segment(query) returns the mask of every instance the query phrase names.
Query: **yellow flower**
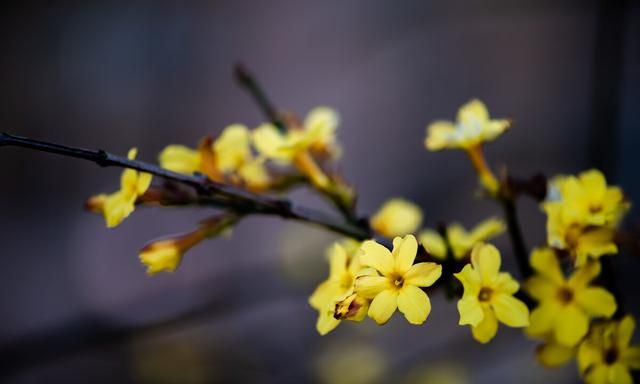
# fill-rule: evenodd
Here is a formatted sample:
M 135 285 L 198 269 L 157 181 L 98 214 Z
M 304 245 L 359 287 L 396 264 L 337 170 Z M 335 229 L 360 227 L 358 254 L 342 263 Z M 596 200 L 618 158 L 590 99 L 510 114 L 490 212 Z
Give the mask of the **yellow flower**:
M 161 152 L 159 160 L 162 167 L 176 172 L 188 174 L 199 172 L 206 174 L 211 180 L 219 182 L 228 182 L 232 184 L 247 186 L 250 191 L 261 191 L 267 189 L 271 182 L 271 178 L 267 170 L 264 166 L 264 158 L 259 158 L 254 156 L 251 149 L 251 135 L 246 126 L 239 124 L 233 124 L 226 127 L 215 142 L 208 138 L 203 139 L 196 150 L 180 145 L 170 145 Z
M 295 157 L 308 150 L 319 152 L 330 152 L 338 150 L 335 141 L 335 132 L 339 123 L 339 117 L 335 111 L 326 107 L 317 107 L 309 113 L 304 122 L 302 129 L 291 129 L 284 133 L 280 132 L 273 124 L 262 124 L 253 131 L 253 140 L 257 150 L 267 158 L 285 163 L 291 163 Z
M 458 148 L 464 150 L 467 154 L 478 175 L 482 186 L 491 195 L 496 196 L 500 189 L 500 184 L 487 163 L 482 150 L 482 143 L 494 140 L 510 127 L 511 123 L 508 119 L 490 119 L 486 106 L 480 100 L 474 99 L 464 105 L 459 109 L 456 123 L 448 121 L 435 121 L 428 126 L 425 144 L 428 150 L 435 151 Z
M 397 237 L 393 240 L 393 253 L 373 240 L 365 241 L 362 245 L 360 259 L 361 264 L 375 269 L 380 275 L 358 277 L 355 284 L 355 292 L 364 297 L 373 299 L 367 314 L 379 324 L 385 324 L 398 308 L 411 324 L 422 324 L 427 318 L 431 310 L 430 300 L 426 294 L 420 287 L 429 287 L 441 276 L 442 268 L 439 264 L 427 262 L 413 264 L 416 256 L 418 243 L 413 235 L 408 235 L 403 238 Z
M 531 324 L 526 331 L 533 336 L 542 336 L 552 333 L 559 344 L 570 347 L 577 345 L 588 332 L 589 320 L 594 317 L 609 317 L 613 315 L 617 307 L 614 296 L 603 288 L 591 286 L 588 284 L 600 274 L 600 264 L 596 262 L 591 262 L 576 270 L 569 279 L 565 279 L 555 252 L 548 248 L 537 248 L 531 254 L 531 264 L 536 274 L 527 281 L 525 287 L 528 293 L 540 303 L 537 308 L 533 310 L 530 318 Z
M 459 109 L 456 123 L 448 121 L 436 121 L 430 124 L 427 130 L 427 137 L 425 141 L 425 145 L 429 150 L 434 151 L 457 148 L 468 149 L 479 145 L 484 142 L 492 141 L 502 134 L 506 130 L 510 127 L 510 121 L 507 119 L 490 119 L 488 111 L 484 103 L 478 99 L 473 99 Z
M 629 202 L 625 200 L 621 188 L 614 186 L 608 186 L 604 175 L 595 168 L 581 173 L 577 176 L 561 176 L 554 179 L 551 184 L 551 198 L 561 205 L 561 212 L 564 221 L 568 222 L 594 226 L 612 225 L 616 226 L 630 207 Z
M 500 272 L 501 258 L 499 251 L 491 244 L 478 243 L 473 249 L 471 255 L 471 264 L 467 264 L 460 272 L 453 275 L 463 284 L 464 292 L 457 305 L 460 316 L 459 325 L 471 325 L 472 335 L 478 342 L 485 343 L 490 341 L 496 334 L 499 321 L 511 327 L 524 327 L 529 325 L 529 311 L 525 304 L 512 296 L 519 290 L 519 283 L 506 272 Z
M 141 172 L 131 169 L 125 169 L 121 175 L 121 189 L 105 197 L 101 197 L 93 202 L 102 201 L 102 212 L 105 218 L 107 227 L 112 228 L 118 225 L 134 211 L 136 199 L 140 196 L 144 194 L 150 185 L 152 179 L 152 175 L 147 173 Z M 132 160 L 136 158 L 137 148 L 131 148 L 128 153 L 128 159 Z
M 625 384 L 633 382 L 629 369 L 640 369 L 640 346 L 629 346 L 635 327 L 635 319 L 628 314 L 621 321 L 594 325 L 588 337 L 579 347 L 577 357 L 579 370 L 586 383 L 601 384 Z
M 548 244 L 554 248 L 566 250 L 575 258 L 576 266 L 581 266 L 590 258 L 598 258 L 604 255 L 615 254 L 618 250 L 614 240 L 615 230 L 624 215 L 630 209 L 630 204 L 625 200 L 621 190 L 617 187 L 608 186 L 604 177 L 599 170 L 590 170 L 575 176 L 558 176 L 550 183 L 547 200 L 541 206 L 548 216 L 547 223 Z
M 502 220 L 495 218 L 489 218 L 476 225 L 471 231 L 467 231 L 461 224 L 454 223 L 447 227 L 446 232 L 448 241 L 455 259 L 461 260 L 469 256 L 470 252 L 477 243 L 486 241 L 499 235 L 505 231 L 506 226 Z M 431 255 L 440 260 L 444 260 L 447 255 L 447 250 L 445 241 L 438 232 L 431 230 L 424 230 L 419 235 L 419 241 L 427 250 Z
M 184 253 L 175 239 L 169 239 L 171 240 L 156 241 L 144 247 L 139 253 L 140 261 L 147 266 L 147 274 L 150 276 L 162 271 L 173 272 L 177 267 L 181 261 Z
M 271 179 L 268 172 L 264 166 L 264 159 L 254 157 L 251 148 L 251 135 L 246 126 L 238 124 L 234 124 L 225 128 L 220 136 L 213 144 L 213 150 L 215 155 L 216 163 L 219 172 L 229 175 L 237 174 L 243 183 L 247 185 L 250 190 L 259 191 L 266 189 L 269 186 Z
M 161 272 L 173 272 L 179 265 L 185 253 L 204 239 L 220 234 L 227 230 L 240 219 L 234 214 L 225 213 L 208 219 L 201 222 L 198 228 L 190 232 L 168 238 L 153 241 L 142 248 L 139 252 L 139 259 L 147 268 L 147 274 L 151 276 Z
M 348 302 L 342 304 L 343 306 L 340 312 L 342 319 L 362 320 L 363 316 L 358 316 L 361 307 L 365 307 L 365 312 L 369 302 L 356 297 L 353 293 L 354 282 L 357 276 L 361 273 L 367 273 L 367 271 L 362 271 L 361 265 L 355 252 L 347 252 L 341 243 L 335 242 L 328 251 L 328 255 L 330 271 L 328 279 L 323 282 L 318 286 L 310 297 L 309 302 L 312 307 L 317 310 L 319 315 L 316 325 L 316 329 L 323 336 L 334 329 L 340 324 L 341 320 L 335 317 L 336 305 L 347 298 Z
M 200 142 L 195 150 L 182 145 L 169 145 L 159 154 L 159 164 L 164 168 L 176 172 L 186 174 L 192 174 L 195 172 L 200 172 L 208 176 L 212 181 L 223 182 L 223 175 L 219 168 L 217 160 L 213 148 L 213 140 L 209 137 L 205 137 Z
M 418 229 L 422 221 L 422 213 L 419 207 L 415 204 L 407 200 L 399 198 L 387 200 L 374 216 L 370 219 L 371 227 L 378 233 L 386 237 L 403 236 L 412 233 Z

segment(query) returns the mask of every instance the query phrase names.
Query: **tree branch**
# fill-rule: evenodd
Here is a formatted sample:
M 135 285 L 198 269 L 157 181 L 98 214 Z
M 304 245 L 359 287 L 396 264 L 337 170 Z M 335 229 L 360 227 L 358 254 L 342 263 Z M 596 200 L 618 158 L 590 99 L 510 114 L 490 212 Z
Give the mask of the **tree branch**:
M 168 170 L 156 165 L 115 155 L 102 150 L 93 150 L 63 145 L 12 135 L 5 133 L 0 133 L 0 146 L 16 146 L 90 161 L 102 167 L 113 167 L 128 168 L 152 174 L 159 177 L 186 185 L 194 188 L 199 196 L 205 196 L 212 205 L 223 206 L 242 214 L 254 214 L 271 215 L 317 225 L 328 229 L 334 232 L 359 240 L 369 239 L 373 236 L 368 228 L 337 220 L 319 211 L 309 208 L 295 205 L 287 200 L 252 193 L 236 187 L 211 181 L 204 175 L 200 174 L 186 175 Z

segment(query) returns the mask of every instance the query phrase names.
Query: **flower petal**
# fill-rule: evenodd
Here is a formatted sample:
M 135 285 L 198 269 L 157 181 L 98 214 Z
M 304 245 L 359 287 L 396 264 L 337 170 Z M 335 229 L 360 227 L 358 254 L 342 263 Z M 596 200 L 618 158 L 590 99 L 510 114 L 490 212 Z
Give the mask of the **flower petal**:
M 579 175 L 579 180 L 582 185 L 582 190 L 586 193 L 588 197 L 591 202 L 600 202 L 604 197 L 607 186 L 606 180 L 603 173 L 596 169 L 592 169 L 587 171 L 583 172 Z
M 441 150 L 446 148 L 453 143 L 451 143 L 451 135 L 455 132 L 455 128 L 452 122 L 448 121 L 439 120 L 432 123 L 427 127 L 427 136 L 425 140 L 425 145 L 428 150 L 435 151 Z
M 603 360 L 603 354 L 601 350 L 593 345 L 587 340 L 579 345 L 576 357 L 579 372 L 584 375 L 587 370 L 594 366 L 598 365 L 602 366 Z
M 398 290 L 392 289 L 388 289 L 379 293 L 373 300 L 370 305 L 368 314 L 377 324 L 382 325 L 388 321 L 395 311 L 397 307 Z
M 606 384 L 610 383 L 609 378 L 609 372 L 610 370 L 608 366 L 603 364 L 598 364 L 593 366 L 590 370 L 587 371 L 583 378 L 586 383 L 601 384 Z
M 556 253 L 552 249 L 545 247 L 540 248 L 535 248 L 532 252 L 530 260 L 530 264 L 537 273 L 545 277 L 557 285 L 563 284 L 565 280 L 560 267 Z
M 389 275 L 393 273 L 394 269 L 394 261 L 391 252 L 385 247 L 373 240 L 368 240 L 362 243 L 361 249 L 360 262 L 363 266 L 369 266 L 374 268 L 384 275 Z
M 589 325 L 589 321 L 587 315 L 575 305 L 567 305 L 561 309 L 557 316 L 554 330 L 556 340 L 563 345 L 568 346 L 575 346 L 587 333 Z
M 340 293 L 341 290 L 338 284 L 332 281 L 327 280 L 318 285 L 317 287 L 309 298 L 309 304 L 315 309 L 320 310 L 324 310 L 328 308 L 334 304 L 336 299 Z
M 470 265 L 472 264 L 466 264 L 460 272 L 453 274 L 462 283 L 464 290 L 464 294 L 467 295 L 478 296 L 481 286 L 479 273 Z
M 493 311 L 488 308 L 484 308 L 484 316 L 482 321 L 475 327 L 471 326 L 473 337 L 479 342 L 484 344 L 490 341 L 496 334 L 498 325 L 497 320 Z
M 413 285 L 409 285 L 405 284 L 400 291 L 397 300 L 398 309 L 404 314 L 409 323 L 418 325 L 424 323 L 428 316 L 431 310 L 430 300 L 425 292 L 419 288 Z
M 422 244 L 430 255 L 439 260 L 444 260 L 447 255 L 447 250 L 446 245 L 443 238 L 436 231 L 430 230 L 423 230 L 418 236 L 420 244 Z
M 640 347 L 629 347 L 622 352 L 621 361 L 628 366 L 633 369 L 640 369 Z
M 428 262 L 421 262 L 413 265 L 403 276 L 406 285 L 407 284 L 422 287 L 427 287 L 432 285 L 442 274 L 442 266 L 436 263 Z
M 403 236 L 415 232 L 419 227 L 422 221 L 422 212 L 416 204 L 407 200 L 399 198 L 393 198 L 384 203 L 375 215 L 373 215 L 370 221 L 372 229 L 386 237 Z
M 505 223 L 501 220 L 493 217 L 485 220 L 475 226 L 471 231 L 469 235 L 474 243 L 487 240 L 496 236 L 504 232 L 506 228 Z
M 335 243 L 328 249 L 327 255 L 329 262 L 329 279 L 334 280 L 340 279 L 340 278 L 347 270 L 348 258 L 346 253 L 343 247 L 339 243 Z
M 341 320 L 335 319 L 333 316 L 333 312 L 329 311 L 320 311 L 316 324 L 316 329 L 320 335 L 325 335 L 334 329 L 340 324 Z
M 530 313 L 530 324 L 526 331 L 530 336 L 544 336 L 551 331 L 554 327 L 560 307 L 555 301 L 544 301 Z
M 575 348 L 567 347 L 553 342 L 549 342 L 539 346 L 536 351 L 536 356 L 539 362 L 543 365 L 550 368 L 558 367 L 565 364 L 571 360 L 575 354 Z
M 496 247 L 490 244 L 480 243 L 473 247 L 471 259 L 474 269 L 480 273 L 482 283 L 483 282 L 493 282 L 497 278 L 501 264 L 501 259 L 500 254 Z
M 525 327 L 529 325 L 529 311 L 526 305 L 521 301 L 508 294 L 494 294 L 491 301 L 491 305 L 495 312 L 497 319 L 501 322 L 511 327 Z
M 576 288 L 581 288 L 586 286 L 596 277 L 600 274 L 601 267 L 600 263 L 596 261 L 592 261 L 585 264 L 576 270 L 569 279 L 568 283 L 571 287 Z
M 484 312 L 482 307 L 476 296 L 465 295 L 458 301 L 457 305 L 458 311 L 460 315 L 459 325 L 468 325 L 477 326 L 484 318 Z
M 392 283 L 387 277 L 379 276 L 361 276 L 356 279 L 355 284 L 355 291 L 361 296 L 367 298 L 373 298 L 383 291 L 392 288 Z
M 139 171 L 136 183 L 136 191 L 138 195 L 141 195 L 145 193 L 149 187 L 151 183 L 152 179 L 152 175 L 150 173 L 140 172 Z
M 416 257 L 418 244 L 416 239 L 413 235 L 409 234 L 404 237 L 402 242 L 400 243 L 400 247 L 395 256 L 395 271 L 403 276 L 411 267 Z
M 500 272 L 495 282 L 495 291 L 505 294 L 512 295 L 519 290 L 519 284 L 517 280 L 513 279 L 509 273 L 505 272 Z
M 614 363 L 609 369 L 609 373 L 608 377 L 609 383 L 622 384 L 632 384 L 633 380 L 627 367 L 620 363 Z
M 585 289 L 575 291 L 576 300 L 581 307 L 589 314 L 593 316 L 598 316 L 611 317 L 615 312 L 617 308 L 615 297 L 604 288 L 596 287 L 589 287 Z
M 616 334 L 616 344 L 618 348 L 622 349 L 626 348 L 629 344 L 631 340 L 635 327 L 635 320 L 633 316 L 627 314 L 620 322 Z
M 539 275 L 535 275 L 526 281 L 524 287 L 527 293 L 531 296 L 538 301 L 542 301 L 555 296 L 557 292 L 557 286 L 553 283 L 546 277 Z

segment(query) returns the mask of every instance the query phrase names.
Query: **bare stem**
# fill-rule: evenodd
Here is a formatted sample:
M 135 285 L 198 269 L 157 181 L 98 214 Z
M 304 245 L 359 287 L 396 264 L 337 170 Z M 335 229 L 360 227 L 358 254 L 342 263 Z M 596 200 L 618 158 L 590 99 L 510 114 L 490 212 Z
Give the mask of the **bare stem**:
M 514 255 L 522 278 L 525 279 L 531 276 L 533 272 L 528 260 L 527 250 L 521 228 L 518 219 L 514 197 L 503 197 L 499 199 L 504 211 L 510 238 Z
M 133 169 L 144 172 L 192 187 L 196 190 L 199 197 L 206 197 L 205 201 L 217 206 L 222 206 L 241 214 L 256 214 L 271 215 L 317 225 L 346 236 L 360 240 L 371 238 L 371 233 L 368 228 L 350 223 L 337 220 L 320 211 L 301 206 L 297 206 L 287 200 L 263 195 L 259 195 L 228 185 L 212 181 L 202 174 L 185 175 L 162 168 L 156 165 L 115 155 L 102 150 L 92 150 L 46 142 L 0 132 L 0 146 L 15 146 L 77 158 L 93 162 L 102 167 L 110 166 Z
M 235 66 L 234 71 L 235 77 L 239 84 L 246 89 L 260 108 L 265 116 L 277 127 L 279 131 L 283 133 L 287 131 L 286 125 L 280 117 L 280 115 L 274 105 L 270 100 L 263 89 L 253 75 L 249 72 L 245 66 L 240 63 Z

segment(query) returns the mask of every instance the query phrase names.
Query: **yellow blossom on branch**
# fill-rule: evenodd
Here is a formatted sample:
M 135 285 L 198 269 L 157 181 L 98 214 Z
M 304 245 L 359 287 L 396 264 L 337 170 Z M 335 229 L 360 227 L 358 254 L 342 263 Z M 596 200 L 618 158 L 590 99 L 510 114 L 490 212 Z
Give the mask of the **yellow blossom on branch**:
M 327 107 L 317 107 L 312 110 L 306 118 L 302 127 L 294 127 L 285 132 L 280 132 L 276 126 L 268 123 L 260 126 L 254 130 L 253 134 L 255 146 L 260 153 L 270 159 L 285 163 L 291 163 L 299 155 L 308 150 L 323 152 L 329 152 L 336 151 L 337 146 L 335 138 L 335 132 L 339 123 L 339 119 L 338 115 L 334 110 Z
M 311 180 L 314 186 L 322 190 L 331 191 L 336 187 L 318 164 L 314 155 L 337 155 L 340 151 L 335 139 L 335 132 L 339 123 L 338 114 L 332 109 L 325 107 L 317 107 L 312 110 L 306 118 L 302 126 L 292 123 L 286 132 L 282 132 L 274 125 L 269 123 L 263 124 L 253 131 L 253 141 L 259 153 L 267 158 L 286 165 L 293 165 Z
M 531 312 L 531 323 L 527 331 L 531 336 L 543 336 L 552 333 L 559 344 L 570 347 L 577 345 L 587 333 L 589 328 L 589 320 L 594 317 L 609 317 L 613 315 L 617 308 L 614 296 L 603 288 L 589 285 L 600 273 L 600 263 L 591 261 L 575 271 L 569 279 L 565 279 L 555 252 L 548 248 L 537 248 L 531 254 L 531 265 L 537 274 L 530 278 L 526 283 L 525 287 L 528 293 L 541 304 Z
M 456 122 L 440 120 L 430 124 L 427 129 L 427 136 L 425 140 L 425 145 L 429 150 L 434 151 L 446 149 L 468 149 L 476 146 L 484 142 L 488 142 L 494 140 L 510 127 L 510 121 L 507 119 L 491 119 L 484 103 L 477 99 L 473 99 L 464 105 L 459 109 Z
M 393 240 L 393 252 L 373 240 L 365 241 L 362 245 L 360 259 L 362 265 L 374 268 L 378 273 L 373 276 L 361 276 L 356 279 L 355 292 L 363 297 L 373 299 L 367 314 L 379 324 L 385 324 L 398 308 L 411 324 L 422 324 L 427 318 L 431 310 L 430 300 L 421 287 L 429 287 L 441 276 L 442 268 L 439 264 L 427 262 L 413 264 L 417 253 L 418 243 L 413 235 L 408 235 L 403 238 L 397 237 Z
M 368 307 L 368 299 L 358 298 L 354 291 L 354 283 L 357 276 L 372 272 L 362 269 L 357 252 L 357 248 L 349 250 L 350 246 L 335 242 L 328 251 L 329 269 L 329 277 L 317 287 L 309 299 L 309 304 L 318 311 L 318 318 L 316 324 L 317 331 L 323 336 L 340 325 L 341 319 L 362 320 Z M 347 303 L 342 303 L 342 307 L 339 315 L 340 319 L 336 317 L 336 305 L 348 298 Z
M 397 236 L 403 236 L 415 232 L 422 222 L 422 213 L 419 207 L 415 204 L 407 200 L 399 198 L 387 200 L 378 211 L 372 217 L 370 221 L 371 226 L 375 231 L 384 236 L 391 238 Z
M 268 188 L 271 181 L 270 175 L 264 165 L 264 158 L 253 156 L 251 144 L 252 137 L 247 127 L 240 124 L 233 124 L 226 127 L 218 138 L 214 141 L 209 138 L 203 139 L 196 150 L 180 145 L 170 145 L 160 153 L 159 160 L 162 167 L 176 172 L 188 174 L 199 172 L 206 174 L 211 180 L 219 182 L 227 182 L 231 184 L 245 186 L 250 190 L 261 191 Z
M 238 221 L 239 217 L 233 214 L 223 214 L 208 219 L 201 222 L 199 227 L 191 232 L 151 242 L 142 248 L 139 252 L 140 261 L 147 267 L 147 274 L 151 276 L 161 272 L 173 272 L 180 264 L 185 253 L 203 240 L 217 235 L 225 231 Z
M 478 243 L 473 249 L 471 255 L 471 264 L 467 264 L 460 272 L 453 275 L 462 283 L 464 290 L 463 296 L 458 302 L 458 310 L 460 314 L 459 325 L 470 325 L 473 337 L 481 343 L 488 343 L 496 334 L 499 321 L 511 327 L 525 327 L 529 325 L 529 310 L 523 302 L 513 297 L 519 288 L 518 282 L 512 278 L 508 272 L 500 272 L 501 258 L 499 251 L 491 244 Z
M 160 165 L 164 168 L 176 172 L 186 174 L 191 174 L 195 172 L 199 172 L 208 176 L 210 180 L 221 182 L 223 181 L 223 176 L 219 169 L 213 149 L 213 140 L 209 137 L 205 137 L 200 142 L 197 149 L 192 149 L 182 145 L 170 145 L 164 148 L 158 158 Z
M 456 122 L 440 120 L 432 123 L 427 127 L 427 136 L 425 140 L 425 145 L 428 150 L 435 151 L 446 149 L 462 149 L 466 152 L 478 174 L 482 186 L 490 193 L 494 195 L 498 192 L 499 186 L 498 181 L 486 162 L 482 149 L 482 144 L 496 139 L 511 126 L 510 119 L 491 119 L 484 103 L 478 99 L 473 99 L 459 109 Z
M 635 319 L 629 315 L 620 320 L 594 325 L 589 335 L 579 347 L 577 357 L 579 370 L 586 383 L 593 384 L 629 384 L 634 382 L 629 371 L 640 369 L 640 346 L 630 346 L 631 341 L 635 326 Z
M 577 176 L 558 176 L 550 184 L 547 200 L 541 205 L 547 216 L 547 228 L 548 244 L 554 248 L 566 250 L 574 257 L 576 266 L 581 266 L 590 258 L 598 258 L 604 255 L 615 254 L 618 250 L 614 240 L 615 230 L 623 216 L 629 210 L 630 205 L 624 198 L 621 190 L 617 187 L 608 186 L 601 172 L 592 169 Z
M 604 175 L 599 170 L 593 169 L 581 173 L 577 176 L 561 176 L 554 179 L 551 184 L 551 204 L 561 204 L 561 213 L 565 222 L 579 223 L 584 225 L 599 226 L 616 226 L 630 207 L 629 202 L 625 200 L 622 190 L 616 186 L 608 186 Z
M 462 260 L 468 256 L 473 248 L 477 243 L 484 242 L 501 234 L 505 231 L 506 227 L 502 220 L 495 218 L 488 218 L 475 226 L 472 230 L 468 231 L 459 223 L 453 223 L 446 228 L 447 239 L 453 255 L 456 260 Z M 437 232 L 433 230 L 423 230 L 418 237 L 420 242 L 427 250 L 431 255 L 440 260 L 444 260 L 447 255 L 447 249 L 445 239 Z
M 134 211 L 136 201 L 138 197 L 144 194 L 150 185 L 153 176 L 150 174 L 131 169 L 126 169 L 121 173 L 120 190 L 108 195 L 98 195 L 90 198 L 87 204 L 90 209 L 97 212 L 103 212 L 107 227 L 112 228 L 118 225 Z M 137 148 L 131 148 L 128 153 L 127 159 L 134 160 L 137 154 Z

